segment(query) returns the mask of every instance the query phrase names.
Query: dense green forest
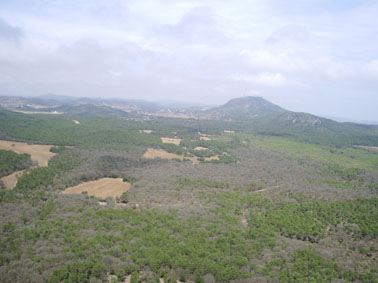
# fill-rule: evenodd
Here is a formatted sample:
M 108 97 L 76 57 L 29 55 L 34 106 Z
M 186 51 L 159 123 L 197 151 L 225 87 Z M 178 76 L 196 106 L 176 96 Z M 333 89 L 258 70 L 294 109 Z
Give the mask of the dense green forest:
M 127 278 L 135 282 L 239 282 L 377 282 L 378 212 L 378 153 L 368 148 L 354 147 L 337 135 L 321 142 L 310 134 L 279 136 L 258 133 L 252 126 L 242 122 L 230 122 L 158 118 L 147 120 L 123 117 L 107 117 L 92 115 L 29 115 L 0 111 L 0 136 L 4 139 L 55 145 L 50 150 L 57 154 L 50 159 L 47 167 L 34 168 L 19 178 L 14 190 L 0 190 L 0 282 L 123 282 Z M 129 191 L 120 198 L 97 199 L 87 194 L 70 195 L 62 194 L 65 189 L 87 181 L 92 181 L 106 177 L 122 177 L 123 181 L 132 183 Z M 147 159 L 142 156 L 148 148 L 162 149 L 183 156 L 204 158 L 219 154 L 220 160 L 195 164 L 178 160 Z M 1 165 L 14 171 L 21 156 L 12 152 L 0 151 L 0 158 L 4 154 L 9 155 Z M 180 145 L 162 143 L 161 137 L 182 138 Z M 371 135 L 367 144 L 376 142 Z M 148 135 L 139 130 L 152 130 Z M 235 133 L 223 132 L 232 129 Z M 206 150 L 195 150 L 201 146 Z M 361 139 L 356 132 L 356 140 Z
M 12 151 L 6 150 L 1 150 L 0 148 L 0 177 L 2 177 L 10 174 L 16 171 L 21 170 L 28 168 L 31 164 L 30 155 L 26 154 L 18 154 Z

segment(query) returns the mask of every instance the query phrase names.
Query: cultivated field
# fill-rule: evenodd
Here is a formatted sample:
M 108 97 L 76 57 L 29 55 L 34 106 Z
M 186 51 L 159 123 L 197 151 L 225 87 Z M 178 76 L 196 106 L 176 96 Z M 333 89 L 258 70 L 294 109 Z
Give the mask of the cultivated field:
M 167 152 L 167 151 L 160 149 L 147 148 L 149 149 L 144 153 L 143 157 L 147 158 L 148 159 L 153 159 L 158 158 L 171 160 L 173 159 L 177 159 L 182 160 L 187 159 L 191 160 L 193 164 L 198 164 L 200 163 L 198 159 L 198 157 L 188 157 L 175 154 Z M 219 160 L 219 155 L 214 155 L 216 156 L 206 157 L 203 159 L 206 161 Z M 208 149 L 204 148 L 201 150 L 206 149 L 206 150 Z
M 0 149 L 9 150 L 11 150 L 19 154 L 23 154 L 26 153 L 31 155 L 31 159 L 36 162 L 37 162 L 39 167 L 44 167 L 48 166 L 48 163 L 49 159 L 55 155 L 55 153 L 50 152 L 50 150 L 52 146 L 50 145 L 40 145 L 30 144 L 19 142 L 0 140 Z
M 355 146 L 355 147 L 364 149 L 369 150 L 378 151 L 378 147 L 372 146 L 363 146 L 357 145 L 359 146 Z
M 213 156 L 204 158 L 205 160 L 206 161 L 219 160 L 219 156 L 217 155 Z
M 7 176 L 1 178 L 1 180 L 3 183 L 5 189 L 12 189 L 16 186 L 18 178 L 25 172 L 25 170 L 21 170 L 19 171 L 13 172 L 13 173 Z
M 105 199 L 109 197 L 113 197 L 114 198 L 119 197 L 130 188 L 131 184 L 127 182 L 124 182 L 122 178 L 104 178 L 94 181 L 86 182 L 71 188 L 66 189 L 63 193 L 66 194 L 80 194 L 84 192 L 87 192 L 89 196 L 94 196 L 98 198 Z
M 186 157 L 171 153 L 164 151 L 166 150 L 149 148 L 148 149 L 143 156 L 148 159 L 153 159 L 158 158 L 171 160 L 172 159 L 177 159 L 182 160 L 187 159 L 191 160 L 193 164 L 199 164 L 199 162 L 196 157 Z
M 161 137 L 162 142 L 165 143 L 169 143 L 177 145 L 179 145 L 181 141 L 181 139 L 175 138 L 171 138 Z
M 207 150 L 209 149 L 204 147 L 198 146 L 193 149 L 195 150 Z

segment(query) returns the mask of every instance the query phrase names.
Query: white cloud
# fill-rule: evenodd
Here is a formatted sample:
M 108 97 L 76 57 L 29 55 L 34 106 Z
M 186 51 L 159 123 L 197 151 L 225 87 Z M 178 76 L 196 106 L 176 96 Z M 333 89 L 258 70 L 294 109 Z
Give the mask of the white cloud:
M 363 66 L 362 71 L 368 78 L 372 78 L 372 79 L 376 80 L 377 83 L 378 79 L 378 59 L 368 62 L 366 65 Z
M 230 80 L 245 82 L 252 85 L 259 85 L 269 87 L 281 87 L 285 85 L 286 84 L 286 80 L 284 76 L 282 74 L 278 73 L 260 73 L 255 75 L 247 74 L 233 74 L 229 76 Z
M 340 100 L 338 93 L 354 98 L 355 108 L 363 115 L 373 116 L 377 113 L 365 113 L 363 101 L 375 101 L 378 70 L 377 49 L 378 4 L 373 1 L 360 1 L 353 5 L 338 1 L 307 1 L 300 4 L 296 1 L 283 2 L 276 0 L 237 0 L 233 2 L 210 0 L 185 0 L 181 1 L 161 0 L 138 1 L 134 0 L 82 1 L 2 0 L 0 6 L 0 94 L 36 94 L 52 92 L 73 95 L 119 96 L 150 99 L 171 98 L 186 100 L 219 103 L 231 98 L 244 95 L 247 88 L 266 97 L 281 97 L 275 101 L 302 101 L 302 110 L 306 111 L 306 100 L 317 97 L 309 110 L 323 109 L 325 104 L 320 98 Z

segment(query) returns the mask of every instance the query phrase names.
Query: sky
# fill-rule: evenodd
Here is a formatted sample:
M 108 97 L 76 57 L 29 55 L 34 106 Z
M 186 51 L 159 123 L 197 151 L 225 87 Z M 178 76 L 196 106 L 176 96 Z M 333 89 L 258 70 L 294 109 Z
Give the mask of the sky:
M 153 101 L 180 101 L 218 105 L 236 97 L 249 96 L 260 96 L 289 110 L 357 120 L 378 121 L 378 0 L 285 0 L 152 0 L 0 0 L 0 95 L 35 96 L 50 93 L 67 96 L 137 99 Z

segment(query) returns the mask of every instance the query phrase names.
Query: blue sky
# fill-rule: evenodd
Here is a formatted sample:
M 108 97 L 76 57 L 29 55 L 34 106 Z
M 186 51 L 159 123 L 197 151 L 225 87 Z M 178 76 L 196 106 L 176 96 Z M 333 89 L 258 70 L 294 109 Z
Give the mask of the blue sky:
M 152 1 L 118 0 L 98 1 L 62 0 L 58 1 L 28 0 L 0 0 L 0 95 L 37 95 L 51 93 L 62 95 L 135 98 L 157 101 L 162 100 L 172 100 L 212 104 L 221 104 L 232 98 L 248 95 L 261 96 L 290 110 L 308 112 L 319 115 L 342 117 L 358 120 L 378 120 L 378 1 L 279 0 L 244 0 L 226 1 L 212 0 Z

